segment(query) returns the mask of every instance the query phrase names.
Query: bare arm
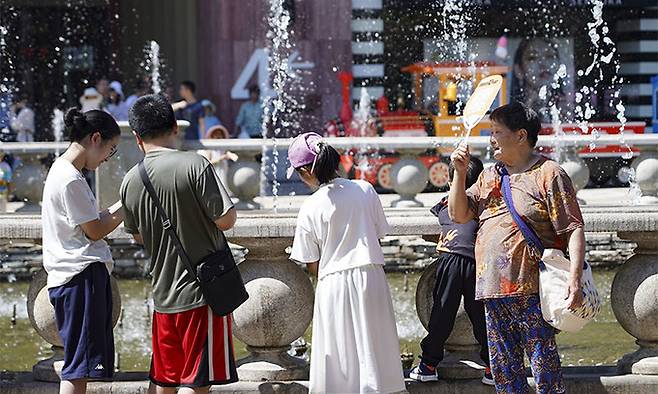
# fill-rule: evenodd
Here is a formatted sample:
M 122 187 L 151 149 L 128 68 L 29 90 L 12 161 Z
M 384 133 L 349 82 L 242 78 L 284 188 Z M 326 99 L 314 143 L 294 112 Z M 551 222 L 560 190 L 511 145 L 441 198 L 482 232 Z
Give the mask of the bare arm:
M 95 241 L 102 239 L 114 230 L 123 220 L 124 216 L 121 201 L 119 201 L 99 214 L 100 218 L 81 224 L 80 226 L 85 234 L 90 240 Z
M 583 300 L 581 279 L 582 279 L 585 251 L 585 237 L 583 228 L 580 227 L 569 233 L 568 245 L 570 262 L 570 278 L 569 282 L 568 293 L 565 298 L 570 309 L 574 309 L 580 306 Z
M 172 109 L 175 111 L 181 110 L 187 106 L 187 102 L 184 100 L 182 100 L 172 104 Z
M 466 193 L 466 175 L 468 164 L 470 160 L 470 154 L 467 145 L 460 144 L 451 155 L 451 160 L 455 169 L 454 177 L 451 183 L 448 199 L 448 212 L 451 220 L 457 223 L 466 223 L 474 218 L 474 214 L 469 207 L 468 200 Z
M 233 152 L 229 151 L 225 151 L 227 152 L 219 156 L 219 161 L 226 160 L 237 161 L 239 157 L 238 156 L 238 155 Z
M 313 263 L 308 263 L 307 266 L 309 273 L 313 276 L 317 278 L 318 274 L 319 264 L 319 262 L 311 262 Z
M 207 132 L 205 124 L 205 120 L 203 116 L 202 116 L 198 118 L 198 129 L 200 136 L 201 139 L 206 138 L 206 132 Z
M 144 245 L 143 236 L 142 238 L 141 234 L 132 234 L 133 238 L 137 244 Z
M 233 206 L 228 212 L 214 221 L 217 227 L 222 231 L 226 231 L 232 228 L 235 224 L 237 217 L 236 209 Z

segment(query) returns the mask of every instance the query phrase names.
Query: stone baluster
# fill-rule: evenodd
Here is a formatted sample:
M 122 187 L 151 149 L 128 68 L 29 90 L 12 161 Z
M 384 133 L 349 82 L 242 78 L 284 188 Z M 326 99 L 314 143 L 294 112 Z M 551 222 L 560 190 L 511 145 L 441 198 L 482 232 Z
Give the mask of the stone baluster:
M 653 230 L 643 232 L 618 232 L 619 237 L 630 240 L 637 243 L 636 253 L 627 260 L 616 274 L 611 289 L 611 303 L 614 314 L 622 327 L 635 338 L 639 349 L 624 356 L 618 363 L 618 372 L 623 373 L 628 373 L 650 375 L 658 375 L 658 233 Z
M 39 204 L 42 198 L 44 184 L 47 174 L 47 170 L 41 162 L 44 155 L 36 153 L 15 154 L 19 160 L 18 165 L 13 176 L 14 190 L 16 197 L 25 202 L 25 205 L 17 210 L 20 212 L 39 212 L 40 208 Z
M 642 196 L 639 201 L 640 204 L 658 204 L 658 149 L 654 146 L 647 146 L 642 149 L 640 154 L 633 162 L 631 166 L 635 173 L 634 180 L 641 191 Z
M 255 161 L 250 159 L 250 154 L 240 155 L 239 161 L 231 164 L 227 175 L 228 187 L 239 200 L 235 205 L 236 209 L 243 210 L 250 210 L 259 209 L 260 205 L 254 201 L 255 197 L 259 196 L 260 192 L 260 177 L 261 169 L 259 164 Z
M 59 382 L 61 377 L 61 370 L 63 366 L 63 345 L 57 329 L 54 308 L 50 302 L 47 287 L 46 289 L 47 277 L 47 273 L 42 269 L 35 274 L 30 283 L 27 299 L 27 306 L 28 316 L 33 327 L 40 337 L 50 344 L 53 354 L 50 358 L 38 362 L 33 368 L 33 375 L 35 380 L 54 382 Z M 117 282 L 112 276 L 111 281 L 113 308 L 112 312 L 113 326 L 116 326 L 121 312 L 121 298 Z
M 233 313 L 233 324 L 235 336 L 247 345 L 250 355 L 238 361 L 238 375 L 240 380 L 247 381 L 278 380 L 303 380 L 309 378 L 309 368 L 306 360 L 288 355 L 291 342 L 304 335 L 312 319 L 314 295 L 313 287 L 309 278 L 299 266 L 288 259 L 285 249 L 291 242 L 291 238 L 232 238 L 231 242 L 244 246 L 248 249 L 245 261 L 238 265 L 249 296 L 248 300 Z
M 479 356 L 479 345 L 473 335 L 472 325 L 464 309 L 462 299 L 453 329 L 445 344 L 446 353 L 442 362 L 437 366 L 439 375 L 443 378 L 450 379 L 470 379 L 481 378 L 484 370 L 483 363 Z M 423 326 L 427 331 L 433 300 L 433 290 L 436 279 L 437 262 L 434 262 L 425 269 L 418 283 L 416 293 L 416 307 L 419 318 Z
M 410 153 L 403 153 L 399 161 L 393 164 L 390 171 L 391 181 L 393 188 L 400 198 L 392 202 L 390 206 L 403 208 L 410 207 L 423 207 L 422 203 L 416 199 L 416 195 L 424 190 L 429 179 L 429 173 L 427 168 L 417 159 L 418 155 L 413 155 Z

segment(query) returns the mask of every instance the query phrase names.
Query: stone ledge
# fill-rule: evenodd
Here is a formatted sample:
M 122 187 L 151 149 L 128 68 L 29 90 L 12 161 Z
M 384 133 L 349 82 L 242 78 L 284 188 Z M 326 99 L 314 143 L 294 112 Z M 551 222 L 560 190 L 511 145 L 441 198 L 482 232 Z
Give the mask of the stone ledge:
M 638 375 L 615 375 L 615 367 L 563 367 L 567 392 L 576 392 L 585 394 L 612 393 L 629 393 L 647 394 L 658 392 L 658 376 Z M 223 386 L 214 386 L 211 391 L 215 393 L 306 393 L 308 389 L 308 381 L 293 381 L 291 382 L 240 382 Z M 434 383 L 420 383 L 407 380 L 407 390 L 411 393 L 434 393 L 438 392 L 475 394 L 494 393 L 493 388 L 482 384 L 479 380 L 444 380 Z M 55 383 L 34 382 L 30 372 L 2 372 L 0 376 L 0 393 L 15 394 L 32 393 L 57 394 L 59 385 Z M 117 377 L 127 380 L 108 382 L 93 382 L 89 384 L 89 392 L 119 394 L 146 393 L 148 383 L 145 379 L 146 374 L 142 372 L 119 373 Z M 530 377 L 528 383 L 534 387 L 534 383 Z
M 608 207 L 582 207 L 585 224 L 585 231 L 592 232 L 645 232 L 658 231 L 658 206 L 612 206 Z M 267 211 L 239 212 L 236 227 L 224 233 L 228 239 L 248 238 L 293 238 L 296 224 L 296 211 L 275 214 Z M 391 235 L 432 235 L 437 233 L 437 226 L 436 218 L 428 213 L 427 208 L 417 208 L 415 209 L 386 209 L 386 215 L 391 228 Z M 41 220 L 40 215 L 1 214 L 0 219 L 0 239 L 41 239 Z M 120 226 L 108 237 L 123 239 L 131 237 Z

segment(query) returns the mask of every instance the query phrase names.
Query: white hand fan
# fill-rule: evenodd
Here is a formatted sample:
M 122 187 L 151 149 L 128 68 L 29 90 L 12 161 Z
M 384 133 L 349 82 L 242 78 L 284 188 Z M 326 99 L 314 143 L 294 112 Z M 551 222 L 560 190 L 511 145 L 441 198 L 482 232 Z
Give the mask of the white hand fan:
M 465 106 L 462 117 L 462 122 L 466 130 L 464 142 L 467 144 L 472 129 L 477 125 L 487 112 L 493 103 L 503 83 L 503 79 L 501 75 L 492 75 L 481 80 L 476 88 L 473 92 Z

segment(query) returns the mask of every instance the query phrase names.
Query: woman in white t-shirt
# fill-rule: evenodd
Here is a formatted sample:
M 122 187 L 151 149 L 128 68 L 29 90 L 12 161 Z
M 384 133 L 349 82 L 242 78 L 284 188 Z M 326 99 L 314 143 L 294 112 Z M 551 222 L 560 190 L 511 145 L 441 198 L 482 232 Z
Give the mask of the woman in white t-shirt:
M 72 142 L 63 155 L 55 160 L 48 174 L 43 191 L 42 210 L 43 265 L 48 274 L 47 285 L 50 300 L 54 307 L 58 330 L 64 346 L 64 363 L 61 376 L 60 393 L 85 393 L 87 378 L 102 379 L 111 378 L 114 370 L 114 343 L 112 331 L 112 302 L 110 276 L 113 261 L 109 247 L 103 239 L 123 221 L 123 212 L 120 201 L 99 213 L 96 200 L 81 171 L 85 169 L 93 171 L 116 153 L 120 135 L 120 129 L 112 116 L 102 110 L 93 110 L 82 113 L 77 108 L 70 108 L 65 115 L 65 125 Z
M 316 133 L 305 133 L 295 138 L 289 147 L 288 156 L 291 165 L 288 171 L 288 178 L 296 171 L 307 186 L 317 190 L 305 200 L 298 214 L 296 231 L 290 258 L 308 266 L 310 272 L 318 276 L 315 298 L 310 378 L 310 392 L 335 393 L 384 393 L 401 392 L 405 390 L 399 350 L 399 345 L 390 293 L 383 269 L 384 260 L 379 241 L 389 229 L 378 195 L 370 184 L 364 181 L 343 179 L 338 176 L 339 154 Z

